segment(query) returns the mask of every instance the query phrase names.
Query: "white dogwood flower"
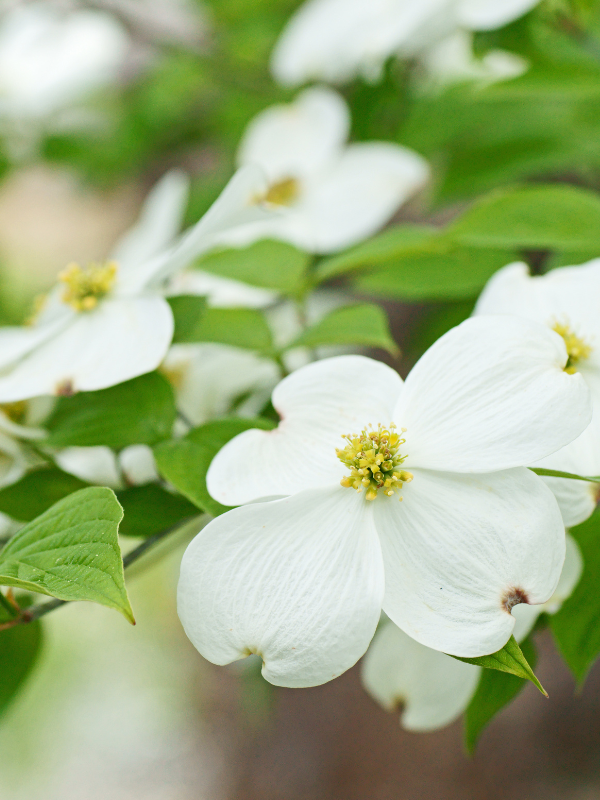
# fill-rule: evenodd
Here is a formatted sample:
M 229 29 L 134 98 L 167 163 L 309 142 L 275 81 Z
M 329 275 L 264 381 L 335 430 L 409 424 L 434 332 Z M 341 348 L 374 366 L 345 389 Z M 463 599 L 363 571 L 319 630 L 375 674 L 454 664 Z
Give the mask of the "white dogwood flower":
M 386 60 L 391 56 L 414 57 L 460 28 L 476 31 L 499 28 L 523 15 L 537 4 L 537 0 L 419 0 L 307 0 L 290 19 L 277 44 L 272 57 L 272 73 L 282 85 L 296 86 L 315 79 L 338 84 L 360 75 L 369 80 L 379 80 Z
M 4 14 L 0 22 L 0 121 L 8 119 L 40 119 L 75 103 L 91 91 L 115 79 L 126 55 L 130 40 L 125 30 L 113 16 L 99 11 L 83 10 L 62 14 L 47 3 L 36 2 L 31 4 L 17 6 Z
M 445 654 L 419 644 L 388 620 L 382 623 L 362 663 L 362 682 L 367 691 L 386 711 L 400 711 L 400 724 L 407 730 L 422 732 L 435 730 L 450 724 L 465 711 L 474 693 L 481 674 L 481 668 L 456 660 Z M 576 586 L 582 571 L 582 558 L 575 541 L 567 535 L 565 562 L 558 585 L 551 599 L 546 603 L 534 606 L 525 604 L 516 605 L 512 611 L 517 620 L 513 633 L 518 642 L 525 639 L 541 612 L 555 614 Z
M 541 325 L 515 318 L 471 318 L 442 337 L 418 362 L 404 384 L 394 369 L 365 357 L 349 355 L 318 361 L 296 371 L 279 383 L 271 399 L 282 420 L 274 431 L 249 430 L 230 441 L 213 460 L 206 481 L 212 497 L 228 506 L 246 504 L 215 519 L 192 541 L 183 558 L 178 595 L 179 614 L 190 640 L 210 662 L 225 664 L 256 652 L 264 660 L 263 674 L 270 682 L 291 687 L 321 684 L 344 672 L 364 653 L 374 633 L 382 608 L 404 631 L 423 644 L 455 655 L 472 656 L 495 652 L 508 640 L 515 622 L 509 611 L 519 602 L 543 603 L 553 594 L 564 559 L 564 530 L 558 507 L 545 483 L 522 466 L 545 456 L 577 437 L 591 417 L 589 391 L 580 375 L 564 372 L 568 357 L 562 337 Z
M 139 222 L 118 245 L 111 261 L 86 266 L 70 265 L 60 274 L 58 283 L 31 327 L 0 328 L 0 403 L 46 394 L 67 395 L 75 392 L 106 388 L 155 369 L 165 356 L 173 334 L 173 315 L 160 287 L 167 276 L 187 266 L 200 254 L 214 246 L 216 237 L 228 228 L 269 214 L 256 199 L 265 189 L 264 177 L 257 168 L 247 168 L 237 172 L 219 198 L 203 218 L 177 241 L 171 244 L 180 226 L 187 195 L 187 178 L 176 171 L 166 175 L 150 194 Z
M 309 252 L 328 253 L 345 248 L 370 236 L 383 226 L 400 206 L 425 184 L 429 175 L 428 163 L 412 150 L 387 142 L 366 142 L 347 144 L 350 122 L 348 106 L 340 95 L 326 87 L 304 90 L 291 104 L 273 106 L 260 113 L 249 125 L 240 145 L 238 159 L 239 165 L 258 164 L 266 173 L 269 185 L 263 199 L 282 213 L 269 220 L 239 229 L 225 239 L 225 243 L 244 246 L 262 238 L 275 238 L 287 241 Z
M 490 280 L 480 296 L 475 309 L 475 314 L 512 314 L 538 321 L 554 329 L 564 338 L 569 355 L 569 369 L 580 374 L 589 386 L 594 406 L 594 416 L 591 424 L 578 438 L 563 449 L 537 463 L 529 465 L 587 476 L 600 476 L 600 316 L 598 309 L 600 294 L 600 258 L 582 265 L 558 268 L 542 276 L 531 276 L 526 265 L 522 263 L 511 264 L 498 271 Z M 544 478 L 556 496 L 567 528 L 579 524 L 591 515 L 600 497 L 600 484 L 568 479 Z

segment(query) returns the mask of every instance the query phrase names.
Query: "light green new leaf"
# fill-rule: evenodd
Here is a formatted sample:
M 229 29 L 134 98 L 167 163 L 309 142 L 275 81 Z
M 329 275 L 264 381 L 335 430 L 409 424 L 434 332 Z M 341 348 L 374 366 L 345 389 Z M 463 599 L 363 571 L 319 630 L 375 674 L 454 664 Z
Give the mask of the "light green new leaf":
M 515 639 L 512 635 L 506 645 L 500 650 L 495 653 L 485 656 L 473 658 L 453 657 L 461 661 L 488 669 L 497 670 L 531 681 L 539 690 L 543 695 L 548 696 L 533 671 Z
M 0 717 L 2 716 L 13 699 L 26 680 L 34 665 L 40 652 L 42 641 L 42 630 L 40 622 L 37 620 L 25 625 L 18 625 L 0 632 Z M 7 622 L 10 618 L 4 610 L 0 608 L 0 624 Z
M 583 683 L 590 668 L 600 653 L 600 512 L 598 509 L 587 521 L 569 531 L 581 549 L 584 565 L 582 577 L 572 594 L 563 604 L 559 612 L 550 618 L 550 627 L 560 652 L 579 683 Z
M 174 320 L 174 332 L 172 342 L 176 344 L 196 341 L 195 334 L 196 326 L 200 324 L 200 320 L 205 312 L 207 307 L 205 298 L 197 295 L 178 295 L 167 298 L 173 314 Z
M 255 309 L 241 308 L 228 309 L 222 308 L 208 308 L 192 322 L 192 317 L 188 317 L 185 325 L 181 324 L 178 338 L 174 339 L 174 343 L 192 343 L 209 342 L 225 344 L 254 350 L 269 351 L 272 347 L 272 337 L 270 328 L 263 313 Z M 177 297 L 170 300 L 182 300 Z
M 76 491 L 85 488 L 89 485 L 78 478 L 63 471 L 56 467 L 42 467 L 28 473 L 18 481 L 0 490 L 0 512 L 6 514 L 16 520 L 23 522 L 29 522 L 41 514 L 57 501 Z
M 600 197 L 591 191 L 564 185 L 547 185 L 543 186 L 531 186 L 493 192 L 480 200 L 447 230 L 447 235 L 462 244 L 476 247 L 521 248 L 541 248 L 575 250 L 600 247 Z
M 200 269 L 227 278 L 263 288 L 271 289 L 282 294 L 293 295 L 302 286 L 311 259 L 309 255 L 288 244 L 278 241 L 262 240 L 244 249 L 235 248 L 213 251 L 204 256 L 195 265 Z
M 390 228 L 370 240 L 350 249 L 344 253 L 324 259 L 318 265 L 314 275 L 318 281 L 323 281 L 342 274 L 361 269 L 377 267 L 387 263 L 394 262 L 401 256 L 410 254 L 414 250 L 418 251 L 423 244 L 436 239 L 438 234 L 437 229 L 430 226 L 421 226 L 405 224 Z
M 583 481 L 595 483 L 600 482 L 600 476 L 582 476 L 572 473 L 542 468 L 530 468 L 532 472 L 540 476 L 553 477 Z
M 50 433 L 44 444 L 55 447 L 104 445 L 118 450 L 132 444 L 152 444 L 170 435 L 176 413 L 172 388 L 166 379 L 158 373 L 154 372 L 103 390 L 79 393 L 71 397 L 61 398 L 46 426 Z
M 475 297 L 498 269 L 515 260 L 515 253 L 509 250 L 487 249 L 460 246 L 440 237 L 435 242 L 398 256 L 395 261 L 385 267 L 359 277 L 354 284 L 359 291 L 383 297 L 413 302 L 439 300 L 453 300 Z
M 306 330 L 285 349 L 290 349 L 301 346 L 310 348 L 334 345 L 359 345 L 384 349 L 393 354 L 397 354 L 399 350 L 391 335 L 387 318 L 382 308 L 376 304 L 363 303 L 336 309 L 314 325 Z
M 118 541 L 118 527 L 124 513 L 113 491 L 105 487 L 90 487 L 74 493 L 56 503 L 43 514 L 23 527 L 0 552 L 0 584 L 37 592 L 68 601 L 88 600 L 119 610 L 130 622 L 135 622 L 125 587 L 122 558 Z
M 495 716 L 517 696 L 527 683 L 527 680 L 508 673 L 492 669 L 483 669 L 476 691 L 464 713 L 464 741 L 467 752 L 473 754 L 479 738 L 484 729 Z M 522 650 L 529 664 L 534 668 L 537 660 L 537 654 L 531 641 L 525 640 L 521 645 Z
M 232 438 L 242 432 L 251 428 L 270 429 L 276 426 L 268 419 L 250 419 L 233 418 L 213 421 L 192 430 L 183 438 L 162 442 L 153 449 L 159 473 L 167 480 L 182 494 L 202 510 L 216 516 L 230 509 L 213 499 L 206 488 L 206 474 L 212 460 L 218 451 Z

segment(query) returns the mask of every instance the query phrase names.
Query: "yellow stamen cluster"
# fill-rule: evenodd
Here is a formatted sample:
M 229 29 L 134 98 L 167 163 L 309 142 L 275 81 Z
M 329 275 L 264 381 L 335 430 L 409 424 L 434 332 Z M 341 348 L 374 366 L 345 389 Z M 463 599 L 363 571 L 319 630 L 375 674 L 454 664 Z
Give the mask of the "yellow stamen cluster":
M 115 282 L 118 267 L 115 262 L 110 261 L 103 264 L 92 263 L 84 268 L 75 263 L 69 265 L 58 275 L 59 279 L 66 287 L 62 296 L 62 300 L 79 312 L 93 310 L 97 305 L 99 300 L 110 292 Z
M 402 456 L 399 451 L 405 441 L 397 431 L 395 425 L 391 424 L 388 429 L 380 425 L 376 429 L 364 430 L 359 434 L 350 434 L 342 437 L 347 443 L 343 449 L 336 449 L 337 456 L 351 471 L 350 475 L 343 478 L 341 482 L 342 486 L 355 489 L 359 492 L 365 487 L 367 500 L 374 500 L 381 488 L 385 496 L 392 496 L 396 490 L 401 490 L 403 484 L 411 481 L 414 477 L 410 472 L 400 469 L 400 465 L 406 460 L 407 456 Z
M 19 401 L 16 401 L 0 404 L 0 411 L 13 422 L 20 424 L 24 422 L 27 414 L 27 402 L 23 400 Z
M 264 196 L 263 201 L 270 204 L 281 206 L 291 206 L 298 197 L 300 188 L 298 181 L 294 178 L 287 178 L 271 185 Z
M 583 339 L 575 334 L 568 323 L 561 323 L 556 320 L 552 327 L 563 339 L 565 343 L 568 355 L 568 361 L 563 371 L 573 375 L 577 370 L 577 366 L 580 362 L 589 358 L 593 348 Z

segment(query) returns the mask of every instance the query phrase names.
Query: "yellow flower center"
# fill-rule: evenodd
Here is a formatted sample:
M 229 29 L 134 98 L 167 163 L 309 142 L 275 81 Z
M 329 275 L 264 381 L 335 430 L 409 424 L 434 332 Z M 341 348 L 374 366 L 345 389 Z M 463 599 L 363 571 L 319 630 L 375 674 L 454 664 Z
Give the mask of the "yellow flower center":
M 75 263 L 68 265 L 58 276 L 60 281 L 66 285 L 62 298 L 63 302 L 71 306 L 78 312 L 93 310 L 97 305 L 99 300 L 109 293 L 115 283 L 118 266 L 115 262 L 110 261 L 102 264 L 92 263 L 84 268 Z
M 295 178 L 287 178 L 271 185 L 263 198 L 264 202 L 275 205 L 284 206 L 291 206 L 298 197 L 300 188 L 299 183 Z
M 576 335 L 568 323 L 562 323 L 555 321 L 551 328 L 563 338 L 567 349 L 568 359 L 564 371 L 570 374 L 574 374 L 577 370 L 577 365 L 582 361 L 586 360 L 590 356 L 593 349 L 584 339 Z
M 0 411 L 6 415 L 11 421 L 20 424 L 24 422 L 27 412 L 27 402 L 23 400 L 17 401 L 0 404 Z
M 379 424 L 377 429 L 364 430 L 359 434 L 349 434 L 342 437 L 347 443 L 343 449 L 336 449 L 336 454 L 343 464 L 350 469 L 350 475 L 344 477 L 341 482 L 342 486 L 360 491 L 365 487 L 367 500 L 374 500 L 381 489 L 386 496 L 392 496 L 396 491 L 401 490 L 403 484 L 413 480 L 413 475 L 400 467 L 407 457 L 400 454 L 400 448 L 405 442 L 392 422 L 388 429 Z

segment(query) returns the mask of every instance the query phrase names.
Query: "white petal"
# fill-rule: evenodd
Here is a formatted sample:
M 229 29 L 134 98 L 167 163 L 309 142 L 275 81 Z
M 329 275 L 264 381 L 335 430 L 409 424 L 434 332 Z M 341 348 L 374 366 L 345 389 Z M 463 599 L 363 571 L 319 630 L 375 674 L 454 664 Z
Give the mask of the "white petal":
M 234 402 L 244 395 L 249 395 L 242 409 L 236 408 L 236 415 L 255 416 L 267 402 L 280 377 L 278 366 L 270 359 L 261 358 L 252 352 L 224 345 L 208 343 L 196 345 L 177 345 L 171 348 L 163 366 L 167 375 L 172 378 L 176 392 L 178 409 L 195 425 L 201 425 L 209 419 L 227 415 L 232 409 Z
M 572 593 L 580 579 L 583 569 L 583 559 L 578 546 L 574 539 L 567 533 L 566 540 L 566 551 L 565 560 L 559 581 L 555 591 L 550 599 L 542 605 L 534 606 L 523 604 L 519 604 L 512 609 L 512 614 L 516 620 L 513 634 L 518 642 L 523 641 L 531 631 L 539 615 L 543 612 L 553 614 L 559 610 L 563 603 Z
M 557 321 L 566 324 L 592 347 L 591 357 L 580 365 L 584 376 L 589 369 L 600 375 L 600 316 L 597 312 L 597 298 L 600 294 L 600 258 L 579 266 L 558 268 L 542 276 L 530 276 L 526 265 L 521 263 L 509 265 L 495 274 L 486 286 L 476 305 L 476 314 L 513 314 L 536 320 L 552 327 Z
M 139 485 L 144 484 L 158 480 L 158 474 L 152 450 L 149 446 L 142 444 L 128 446 L 121 451 L 119 455 L 119 464 L 126 482 L 131 485 Z
M 590 477 L 600 475 L 600 407 L 597 403 L 591 423 L 576 440 L 550 456 L 530 466 L 562 471 Z M 600 484 L 577 480 L 543 477 L 545 481 L 557 499 L 566 527 L 572 527 L 581 523 L 592 514 L 597 504 L 600 488 Z
M 240 165 L 257 164 L 264 170 L 271 184 L 291 177 L 300 181 L 327 167 L 330 161 L 338 156 L 348 136 L 350 125 L 349 111 L 344 99 L 336 92 L 323 86 L 302 91 L 293 103 L 273 106 L 265 110 L 252 120 L 247 128 L 239 148 L 238 161 Z
M 0 402 L 24 399 L 44 394 L 59 394 L 100 389 L 117 384 L 155 369 L 166 355 L 173 331 L 173 317 L 168 303 L 162 298 L 149 296 L 130 299 L 116 298 L 102 301 L 94 311 L 79 313 L 67 329 L 36 349 L 9 372 L 0 377 Z
M 509 608 L 518 602 L 543 603 L 553 594 L 561 572 L 565 550 L 564 529 L 559 511 L 550 491 L 538 477 L 525 468 L 484 475 L 466 476 L 414 470 L 414 481 L 404 486 L 402 504 L 395 498 L 379 498 L 373 502 L 377 529 L 381 540 L 386 572 L 386 592 L 384 610 L 397 625 L 422 644 L 453 655 L 473 657 L 495 652 L 509 640 L 514 624 Z
M 232 439 L 214 458 L 207 475 L 208 490 L 215 499 L 226 505 L 238 505 L 267 496 L 292 494 L 301 490 L 339 483 L 345 473 L 345 468 L 336 456 L 336 448 L 342 447 L 342 435 L 358 432 L 370 423 L 389 425 L 389 418 L 403 383 L 396 372 L 380 362 L 361 356 L 347 355 L 315 362 L 294 372 L 278 385 L 272 395 L 272 401 L 282 420 L 274 431 L 249 430 Z
M 28 463 L 25 453 L 19 442 L 2 432 L 0 432 L 0 487 L 11 484 L 20 479 L 26 470 Z
M 271 66 L 275 78 L 284 85 L 297 85 L 316 78 L 332 83 L 348 80 L 360 70 L 360 54 L 356 47 L 356 39 L 361 30 L 371 27 L 373 18 L 381 11 L 381 0 L 310 0 L 302 5 L 289 21 L 274 50 Z
M 458 0 L 457 9 L 457 16 L 460 25 L 473 30 L 490 30 L 502 27 L 524 15 L 540 2 L 540 0 L 503 0 L 499 2 L 495 0 Z
M 406 450 L 409 454 L 407 465 L 457 472 L 481 472 L 499 470 L 532 463 L 554 452 L 577 437 L 591 420 L 590 392 L 581 375 L 570 375 L 563 371 L 568 357 L 562 338 L 545 326 L 515 317 L 490 315 L 470 318 L 441 337 L 420 359 L 407 379 L 394 416 L 395 424 L 406 428 Z
M 412 0 L 378 0 L 311 0 L 303 4 L 291 19 L 280 38 L 274 52 L 271 65 L 274 76 L 283 85 L 296 85 L 312 79 L 320 79 L 330 82 L 344 82 L 360 74 L 372 82 L 380 78 L 383 65 L 388 57 L 399 51 L 406 55 L 411 55 L 450 30 L 455 22 L 451 0 L 421 0 L 417 3 Z
M 186 207 L 189 190 L 189 178 L 180 170 L 171 170 L 160 179 L 149 193 L 144 203 L 137 223 L 123 236 L 114 249 L 112 257 L 119 265 L 122 270 L 133 270 L 164 250 L 171 244 L 180 231 Z
M 72 315 L 70 314 L 50 324 L 27 327 L 0 327 L 0 370 L 5 370 L 39 346 L 53 337 L 66 327 L 72 319 Z
M 367 691 L 388 711 L 400 710 L 402 725 L 405 729 L 420 732 L 435 730 L 450 724 L 465 710 L 476 688 L 481 672 L 480 668 L 457 660 L 443 653 L 423 646 L 407 635 L 389 620 L 377 632 L 362 663 L 362 681 Z
M 305 229 L 310 232 L 310 240 L 294 242 L 314 252 L 327 253 L 345 248 L 370 236 L 382 227 L 400 206 L 425 184 L 429 176 L 428 162 L 412 150 L 389 143 L 374 142 L 354 144 L 348 147 L 337 161 L 317 179 L 307 185 L 304 195 L 294 210 L 306 219 Z
M 305 492 L 276 502 L 249 505 L 232 511 L 211 522 L 192 542 L 183 557 L 178 593 L 178 612 L 188 637 L 204 657 L 216 664 L 226 664 L 256 652 L 263 660 L 263 677 L 277 685 L 295 687 L 319 685 L 336 677 L 352 666 L 364 653 L 377 627 L 383 592 L 383 571 L 380 549 L 369 508 L 363 498 L 340 487 Z
M 264 308 L 274 303 L 278 298 L 277 292 L 249 285 L 238 281 L 222 277 L 197 269 L 191 269 L 179 273 L 169 282 L 168 295 L 189 294 L 205 296 L 209 306 L 220 308 Z
M 63 449 L 55 455 L 55 459 L 61 469 L 89 483 L 117 488 L 122 488 L 122 482 L 115 453 L 109 447 L 99 446 L 93 447 L 71 447 Z
M 276 213 L 267 208 L 260 202 L 268 188 L 265 175 L 257 165 L 249 165 L 238 170 L 231 179 L 221 194 L 198 223 L 186 231 L 177 243 L 166 252 L 153 258 L 120 280 L 124 292 L 135 292 L 150 284 L 158 284 L 178 271 L 191 265 L 199 256 L 227 239 L 226 235 L 229 230 L 255 221 L 268 220 Z

